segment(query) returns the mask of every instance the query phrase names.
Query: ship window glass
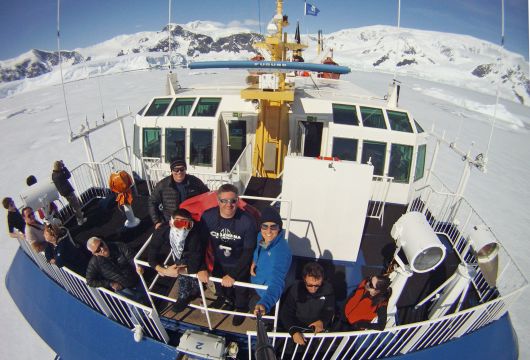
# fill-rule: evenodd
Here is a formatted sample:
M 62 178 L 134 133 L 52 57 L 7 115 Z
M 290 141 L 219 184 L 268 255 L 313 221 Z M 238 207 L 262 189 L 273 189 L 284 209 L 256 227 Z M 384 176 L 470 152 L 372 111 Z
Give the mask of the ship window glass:
M 383 175 L 383 172 L 385 164 L 386 143 L 377 142 L 369 141 L 364 141 L 363 143 L 362 158 L 361 163 L 367 163 L 370 159 L 374 169 L 374 175 Z
M 363 126 L 368 127 L 386 129 L 386 126 L 382 110 L 383 109 L 364 107 L 360 107 L 361 114 Z
M 221 98 L 200 98 L 198 103 L 193 114 L 193 116 L 198 116 L 211 117 L 215 116 L 221 100 Z
M 358 120 L 355 106 L 349 105 L 336 104 L 332 104 L 333 116 L 333 122 L 337 124 L 354 125 L 358 126 L 359 122 Z
M 168 114 L 168 116 L 188 116 L 192 108 L 195 98 L 177 98 L 171 108 Z
M 332 157 L 336 157 L 341 160 L 345 160 L 356 161 L 357 156 L 357 152 L 358 140 L 349 138 L 334 137 L 333 140 Z
M 148 104 L 147 104 L 141 108 L 138 112 L 138 115 L 142 115 L 144 112 Z
M 416 181 L 424 177 L 424 173 L 426 154 L 426 145 L 424 144 L 425 145 L 420 145 L 418 149 L 416 162 L 415 173 L 414 181 Z
M 160 158 L 161 154 L 161 128 L 143 128 L 143 150 L 142 157 L 149 157 Z
M 387 114 L 391 129 L 397 131 L 412 133 L 413 132 L 412 127 L 409 121 L 407 113 L 387 110 Z
M 185 137 L 186 129 L 177 129 L 167 128 L 165 132 L 165 158 L 166 162 L 170 162 L 174 160 L 185 160 Z
M 413 147 L 408 145 L 392 144 L 391 148 L 389 168 L 388 175 L 394 178 L 393 182 L 402 183 L 408 183 L 410 178 L 410 172 L 412 161 Z
M 418 122 L 414 120 L 415 125 L 418 133 L 423 133 L 424 131 L 424 130 Z
M 212 154 L 213 130 L 193 129 L 190 132 L 190 165 L 208 166 L 212 166 Z
M 140 128 L 138 125 L 134 124 L 133 139 L 133 152 L 135 156 L 139 158 L 142 156 L 140 150 Z
M 160 116 L 164 114 L 170 103 L 172 99 L 170 98 L 157 98 L 159 99 L 154 99 L 151 105 L 148 109 L 145 115 L 146 116 Z

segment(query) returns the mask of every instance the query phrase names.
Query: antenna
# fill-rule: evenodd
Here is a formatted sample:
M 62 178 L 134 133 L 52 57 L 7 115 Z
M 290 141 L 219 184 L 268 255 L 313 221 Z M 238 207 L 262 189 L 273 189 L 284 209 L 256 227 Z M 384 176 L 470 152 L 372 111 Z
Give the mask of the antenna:
M 58 56 L 60 72 L 62 89 L 63 97 L 65 108 L 67 120 L 70 132 L 70 136 L 71 138 L 73 134 L 69 115 L 69 112 L 66 99 L 66 95 L 64 81 L 62 66 L 62 61 L 60 41 L 60 0 L 57 0 L 57 40 Z
M 496 100 L 493 114 L 492 115 L 492 121 L 490 133 L 487 148 L 485 153 L 484 162 L 487 163 L 489 151 L 492 140 L 494 128 L 497 117 L 497 112 L 499 103 L 500 91 L 500 86 L 502 77 L 502 73 L 501 71 L 503 63 L 504 47 L 504 0 L 501 0 L 501 42 L 500 55 L 497 60 L 498 60 L 499 75 L 497 83 L 496 94 Z
M 168 0 L 168 8 L 169 6 L 168 13 L 168 52 L 169 68 L 170 73 L 172 69 L 171 54 L 171 0 Z
M 399 43 L 400 33 L 400 14 L 401 4 L 401 0 L 398 0 L 398 9 L 397 26 L 397 30 L 398 38 L 396 42 L 396 51 L 395 49 L 396 55 L 396 63 L 394 71 L 393 78 L 395 81 L 397 74 L 397 68 L 399 49 L 400 41 Z

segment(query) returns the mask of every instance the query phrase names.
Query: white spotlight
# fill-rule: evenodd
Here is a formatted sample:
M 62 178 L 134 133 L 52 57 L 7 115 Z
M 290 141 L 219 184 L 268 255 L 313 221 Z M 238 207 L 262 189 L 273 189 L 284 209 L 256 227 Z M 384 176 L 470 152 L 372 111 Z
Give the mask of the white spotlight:
M 488 227 L 483 225 L 481 226 L 474 226 L 469 235 L 468 241 L 475 252 L 479 267 L 481 270 L 483 275 L 489 286 L 495 287 L 498 273 L 498 261 L 499 245 L 491 231 Z
M 410 212 L 401 216 L 393 226 L 391 231 L 391 235 L 396 241 L 398 248 L 402 248 L 413 272 L 420 273 L 424 273 L 434 269 L 444 260 L 446 253 L 446 249 L 432 229 L 423 214 L 419 212 Z

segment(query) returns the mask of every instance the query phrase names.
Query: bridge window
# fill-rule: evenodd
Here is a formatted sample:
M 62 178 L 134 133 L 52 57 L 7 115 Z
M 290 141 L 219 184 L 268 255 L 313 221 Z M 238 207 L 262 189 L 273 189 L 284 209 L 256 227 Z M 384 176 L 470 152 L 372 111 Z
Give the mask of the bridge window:
M 177 98 L 171 108 L 168 114 L 168 116 L 188 116 L 191 110 L 195 100 L 195 98 Z
M 220 103 L 221 99 L 222 98 L 200 98 L 198 103 L 193 114 L 193 116 L 213 117 L 216 113 Z
M 389 168 L 388 175 L 394 178 L 393 182 L 402 183 L 408 183 L 410 178 L 410 172 L 412 160 L 413 147 L 408 145 L 392 144 L 391 149 Z
M 357 155 L 357 150 L 358 140 L 349 138 L 334 137 L 333 140 L 332 157 L 337 157 L 342 160 L 356 161 Z
M 385 163 L 386 143 L 369 141 L 363 141 L 362 159 L 361 162 L 366 164 L 370 160 L 372 165 L 374 166 L 374 175 L 378 175 L 382 176 L 383 174 Z
M 333 122 L 337 124 L 353 125 L 358 126 L 359 122 L 357 115 L 355 106 L 351 105 L 332 104 L 333 116 Z
M 386 129 L 386 126 L 382 110 L 383 109 L 364 107 L 360 107 L 361 114 L 363 126 L 368 127 Z
M 418 122 L 414 120 L 415 125 L 416 127 L 417 133 L 423 133 L 424 131 L 424 130 Z
M 177 129 L 167 128 L 165 132 L 165 161 L 170 162 L 177 159 L 180 160 L 185 160 L 185 137 L 186 129 Z
M 143 151 L 142 156 L 147 157 L 160 158 L 161 154 L 161 128 L 144 128 L 143 131 L 143 147 L 142 145 Z
M 190 150 L 191 154 L 190 159 L 190 165 L 208 166 L 212 166 L 212 152 L 213 132 L 212 130 L 196 129 L 192 129 L 190 132 Z
M 418 149 L 416 163 L 415 174 L 414 181 L 416 181 L 424 177 L 424 173 L 426 154 L 426 145 L 419 145 Z
M 413 132 L 412 127 L 409 121 L 407 113 L 387 110 L 387 114 L 391 129 L 397 131 L 412 133 Z
M 144 116 L 163 116 L 170 103 L 172 99 L 170 98 L 157 98 L 159 99 L 154 99 Z

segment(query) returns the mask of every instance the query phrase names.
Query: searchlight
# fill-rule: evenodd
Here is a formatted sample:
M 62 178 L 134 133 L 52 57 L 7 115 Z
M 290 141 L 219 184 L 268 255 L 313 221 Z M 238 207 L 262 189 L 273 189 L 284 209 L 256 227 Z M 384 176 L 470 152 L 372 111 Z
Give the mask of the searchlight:
M 486 281 L 490 287 L 495 287 L 498 273 L 498 261 L 499 245 L 490 229 L 484 225 L 474 226 L 469 235 L 468 240 L 474 252 L 477 259 L 478 265 Z

